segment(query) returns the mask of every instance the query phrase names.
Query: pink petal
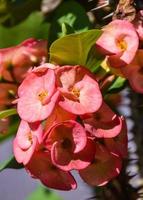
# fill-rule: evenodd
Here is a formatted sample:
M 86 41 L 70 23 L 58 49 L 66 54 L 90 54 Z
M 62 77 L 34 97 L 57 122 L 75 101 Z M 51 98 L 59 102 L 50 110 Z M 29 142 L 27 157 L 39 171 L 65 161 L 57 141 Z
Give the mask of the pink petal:
M 55 88 L 55 75 L 53 70 L 51 69 L 43 68 L 39 67 L 33 71 L 28 74 L 26 78 L 20 86 L 18 92 L 18 93 L 20 97 L 18 100 L 18 112 L 21 118 L 26 121 L 30 122 L 34 122 L 46 119 L 52 112 L 54 108 L 56 102 L 59 95 L 59 94 L 58 90 L 56 93 Z M 42 97 L 38 95 L 45 95 Z M 42 98 L 44 99 L 39 99 Z
M 43 132 L 42 127 L 40 124 L 40 123 L 29 124 L 25 121 L 22 120 L 19 126 L 17 134 L 14 140 L 13 145 L 14 154 L 16 158 L 16 159 L 19 163 L 23 163 L 24 165 L 28 163 L 32 156 L 34 152 L 38 147 L 41 143 L 43 138 Z
M 122 116 L 121 120 L 122 118 L 122 128 L 120 133 L 114 138 L 104 139 L 104 142 L 108 150 L 113 153 L 117 155 L 119 155 L 124 158 L 126 158 L 128 154 L 128 144 L 127 129 L 126 122 L 124 118 Z
M 46 68 L 48 67 L 42 67 L 40 66 L 38 67 L 29 73 L 22 83 L 19 87 L 18 89 L 18 93 L 19 97 L 20 97 L 27 94 L 28 93 L 30 97 L 31 92 L 33 94 L 35 94 L 39 93 L 42 89 L 48 91 L 48 97 L 50 98 L 55 89 L 55 75 L 53 70 L 51 69 Z
M 103 102 L 103 103 L 99 110 L 93 114 L 89 115 L 89 119 L 88 116 L 84 120 L 85 129 L 90 133 L 96 137 L 101 138 L 111 138 L 116 136 L 120 133 L 122 126 L 122 122 L 121 117 L 117 116 L 109 107 L 108 105 Z
M 70 66 L 66 65 L 66 66 L 59 67 L 56 71 L 57 82 L 57 86 L 61 88 L 64 88 L 66 90 L 70 88 L 72 86 L 77 82 L 81 81 L 82 79 L 85 75 L 86 74 L 93 78 L 93 79 L 95 78 L 93 74 L 86 68 L 82 66 Z
M 58 142 L 64 146 L 62 147 L 67 149 L 66 150 L 70 149 L 68 150 L 75 152 L 73 153 L 77 153 L 80 151 L 85 147 L 87 140 L 87 138 L 86 133 L 84 129 L 80 124 L 75 121 L 71 120 L 68 120 L 57 124 L 52 127 L 50 132 L 46 141 L 48 147 L 52 146 L 55 142 Z
M 59 95 L 59 92 L 56 92 L 52 97 L 50 100 L 48 104 L 42 105 L 40 101 L 37 99 L 36 99 L 35 95 L 31 96 L 32 97 L 26 96 L 22 96 L 18 101 L 17 110 L 19 115 L 22 119 L 31 123 L 38 121 L 40 121 L 46 119 L 52 112 L 54 108 L 56 102 Z
M 79 103 L 78 101 L 74 101 L 66 98 L 64 98 L 64 101 L 60 101 L 59 104 L 62 108 L 72 113 L 80 115 L 88 113 L 90 113 L 94 112 L 98 110 L 102 103 L 102 96 L 97 82 L 88 76 L 86 74 L 83 79 L 79 82 L 74 85 L 74 87 L 79 89 L 80 93 L 79 99 Z
M 96 43 L 98 48 L 100 49 L 100 51 L 106 55 L 109 55 L 109 59 L 108 60 L 112 68 L 113 67 L 121 67 L 130 63 L 133 59 L 135 55 L 138 48 L 139 42 L 138 36 L 134 27 L 131 23 L 126 20 L 115 20 L 110 23 L 103 29 L 103 33 Z M 123 48 L 122 50 L 122 46 L 123 44 Z M 121 40 L 121 45 L 120 43 Z
M 29 162 L 35 150 L 38 143 L 38 142 L 36 137 L 33 137 L 32 145 L 26 150 L 21 149 L 18 143 L 17 138 L 14 139 L 13 145 L 13 149 L 14 155 L 18 163 L 23 163 L 25 165 Z
M 96 43 L 96 46 L 103 54 L 108 55 L 114 55 L 119 53 L 120 51 L 115 42 L 115 35 L 110 32 L 111 31 L 106 31 L 106 27 L 105 29 L 105 33 L 103 29 L 103 33 L 99 38 Z
M 40 144 L 42 140 L 42 138 L 43 132 L 42 127 L 39 123 L 29 124 L 25 121 L 22 120 L 19 126 L 18 131 L 16 136 L 17 140 L 17 142 L 20 148 L 24 150 L 28 149 L 32 144 L 33 140 L 32 142 L 34 136 L 36 136 Z
M 76 70 L 73 68 L 69 69 L 71 70 L 65 71 L 63 72 L 60 77 L 61 84 L 63 85 L 63 88 L 67 89 L 72 86 L 75 82 L 76 76 Z
M 94 125 L 90 125 L 90 120 L 88 125 L 88 123 L 85 123 L 85 127 L 87 131 L 91 133 L 93 135 L 99 138 L 111 138 L 115 137 L 120 133 L 122 125 L 122 121 L 120 117 L 116 116 L 113 120 L 107 123 L 107 122 L 102 123 L 102 121 L 98 123 L 99 122 L 94 122 L 93 121 Z

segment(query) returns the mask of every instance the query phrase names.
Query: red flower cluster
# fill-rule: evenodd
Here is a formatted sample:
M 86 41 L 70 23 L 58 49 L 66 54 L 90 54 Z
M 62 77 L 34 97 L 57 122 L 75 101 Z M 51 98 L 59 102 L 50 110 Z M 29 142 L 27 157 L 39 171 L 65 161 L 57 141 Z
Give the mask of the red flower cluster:
M 13 81 L 13 78 L 17 80 L 15 81 L 21 82 L 23 79 L 25 74 L 29 68 L 30 67 L 34 65 L 39 64 L 44 61 L 45 62 L 46 61 L 47 53 L 47 41 L 45 40 L 37 40 L 33 38 L 31 38 L 24 41 L 20 44 L 16 46 L 2 49 L 0 51 L 0 77 L 2 77 L 7 80 L 12 81 Z M 12 70 L 12 74 L 10 73 Z
M 41 62 L 45 62 L 48 53 L 47 48 L 47 41 L 45 40 L 37 40 L 33 38 L 31 38 L 24 41 L 20 44 L 16 46 L 2 49 L 0 49 L 0 75 L 1 81 L 0 86 L 1 90 L 0 95 L 0 110 L 3 110 L 7 108 L 7 106 L 11 105 L 14 99 L 17 92 L 17 85 L 19 85 L 24 78 L 27 71 L 31 66 L 39 65 Z M 8 128 L 9 123 L 9 119 L 5 120 L 0 120 L 0 133 L 6 133 Z
M 33 177 L 41 180 L 43 184 L 49 187 L 62 190 L 76 189 L 77 184 L 71 173 L 72 170 L 77 170 L 84 181 L 91 185 L 103 185 L 120 173 L 122 162 L 122 158 L 126 156 L 127 152 L 127 136 L 126 125 L 123 117 L 121 117 L 114 113 L 104 101 L 97 81 L 92 73 L 82 66 L 57 66 L 46 63 L 38 67 L 29 70 L 25 78 L 18 89 L 17 109 L 20 117 L 22 119 L 16 136 L 13 144 L 14 154 L 17 162 L 22 163 L 29 174 Z

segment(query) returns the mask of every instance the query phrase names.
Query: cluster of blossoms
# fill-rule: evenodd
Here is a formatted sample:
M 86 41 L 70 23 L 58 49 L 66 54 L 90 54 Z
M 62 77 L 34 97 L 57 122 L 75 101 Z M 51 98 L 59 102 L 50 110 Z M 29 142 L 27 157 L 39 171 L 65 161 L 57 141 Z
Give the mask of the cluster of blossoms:
M 37 40 L 33 38 L 31 38 L 24 41 L 20 44 L 16 46 L 2 49 L 0 51 L 0 77 L 1 77 L 6 80 L 11 81 L 17 80 L 15 81 L 20 82 L 23 80 L 24 76 L 27 71 L 31 66 L 41 64 L 39 63 L 44 62 L 46 61 L 47 53 L 47 41 L 45 40 Z
M 103 64 L 107 66 L 111 69 L 112 72 L 118 75 L 125 77 L 129 82 L 131 86 L 136 92 L 143 93 L 143 76 L 142 69 L 143 63 L 142 59 L 143 53 L 142 45 L 143 39 L 143 11 L 141 10 L 137 14 L 135 19 L 133 20 L 135 21 L 130 22 L 126 20 L 115 20 L 110 23 L 104 28 L 103 29 L 103 33 L 96 43 L 98 49 L 105 55 L 106 55 L 106 64 Z
M 31 38 L 24 41 L 20 44 L 16 46 L 2 49 L 0 49 L 0 77 L 1 81 L 0 86 L 1 90 L 0 95 L 0 110 L 3 110 L 7 108 L 7 106 L 10 106 L 12 101 L 13 101 L 17 92 L 17 86 L 21 83 L 24 78 L 27 71 L 31 66 L 39 65 L 41 62 L 45 62 L 47 57 L 48 52 L 47 49 L 47 41 L 45 40 L 38 40 Z M 7 118 L 8 119 L 0 120 L 0 133 L 4 133 L 5 134 L 9 124 L 9 119 Z
M 18 163 L 22 163 L 29 174 L 34 178 L 40 179 L 41 182 L 48 187 L 63 190 L 68 190 L 75 189 L 77 185 L 76 181 L 71 173 L 72 170 L 77 170 L 82 179 L 89 184 L 95 186 L 103 185 L 119 174 L 122 166 L 122 160 L 127 154 L 127 135 L 126 124 L 124 118 L 115 114 L 103 99 L 99 85 L 92 73 L 82 66 L 58 66 L 46 63 L 28 70 L 25 78 L 18 89 L 17 110 L 21 120 L 18 131 L 13 143 L 13 148 L 15 157 Z

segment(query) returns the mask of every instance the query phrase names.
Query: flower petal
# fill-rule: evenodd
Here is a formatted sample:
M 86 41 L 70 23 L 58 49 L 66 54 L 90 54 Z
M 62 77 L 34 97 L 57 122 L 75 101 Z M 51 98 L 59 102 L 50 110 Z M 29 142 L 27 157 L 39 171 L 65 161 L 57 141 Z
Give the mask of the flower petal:
M 38 141 L 36 137 L 33 137 L 33 142 L 32 144 L 26 151 L 20 148 L 16 137 L 13 142 L 13 149 L 14 155 L 18 163 L 23 163 L 25 165 L 29 162 L 31 158 L 34 153 L 35 150 L 38 143 Z
M 95 186 L 101 186 L 107 184 L 111 179 L 115 177 L 120 173 L 121 167 L 121 161 L 120 157 L 118 157 L 108 152 L 107 151 L 103 146 L 101 148 L 101 145 L 97 145 L 96 149 L 95 162 L 90 165 L 86 168 L 82 170 L 79 171 L 79 173 L 82 179 L 90 185 Z M 103 154 L 103 159 L 102 157 Z
M 86 168 L 94 159 L 95 151 L 95 146 L 92 140 L 88 139 L 87 143 L 84 149 L 81 151 L 77 153 L 75 153 L 68 151 L 64 151 L 64 150 L 58 142 L 54 143 L 53 147 L 52 145 L 51 154 L 52 162 L 59 168 L 65 171 L 69 171 L 74 169 L 78 170 Z
M 60 101 L 59 104 L 62 108 L 74 114 L 81 115 L 88 113 L 91 113 L 97 111 L 100 107 L 102 103 L 102 96 L 97 82 L 88 76 L 86 74 L 83 79 L 79 82 L 74 85 L 74 87 L 79 89 L 79 97 L 78 101 L 71 100 L 65 97 L 64 100 L 65 101 Z
M 48 187 L 61 190 L 67 190 L 76 189 L 76 183 L 73 177 L 69 172 L 65 172 L 59 169 L 51 163 L 50 154 L 47 152 L 36 152 L 34 156 L 32 158 L 30 162 L 26 165 L 26 169 L 30 174 L 32 177 L 40 179 L 43 184 Z

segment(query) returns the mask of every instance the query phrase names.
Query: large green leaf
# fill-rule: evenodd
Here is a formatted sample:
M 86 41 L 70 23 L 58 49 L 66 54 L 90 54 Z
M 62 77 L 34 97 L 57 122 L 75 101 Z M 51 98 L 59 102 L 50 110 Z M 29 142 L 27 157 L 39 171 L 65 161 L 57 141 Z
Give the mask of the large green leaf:
M 82 32 L 87 30 L 91 28 L 91 24 L 85 10 L 77 1 L 73 0 L 68 0 L 64 1 L 63 1 L 57 9 L 53 12 L 52 17 L 51 23 L 50 36 L 50 41 L 53 41 L 58 38 L 64 35 L 62 33 L 62 28 L 61 28 L 63 23 L 68 25 L 76 32 Z
M 15 156 L 11 156 L 10 158 L 2 163 L 0 163 L 0 172 L 6 169 L 19 169 L 23 168 L 23 165 L 18 163 L 17 162 L 14 157 Z
M 105 57 L 101 54 L 100 54 L 96 48 L 95 47 L 94 45 L 89 52 L 86 63 L 86 67 L 92 71 L 92 72 L 96 72 L 99 68 Z
M 0 112 L 0 119 L 2 119 L 10 116 L 13 115 L 17 114 L 17 113 L 16 109 L 12 108 L 13 109 L 9 109 L 1 111 Z
M 39 186 L 36 191 L 35 191 L 31 194 L 30 194 L 26 200 L 61 200 L 61 197 L 60 197 L 50 190 L 47 189 L 47 188 L 40 186 Z
M 81 65 L 86 66 L 87 61 L 89 58 L 89 53 L 93 45 L 95 45 L 96 40 L 98 39 L 101 34 L 101 31 L 96 29 L 94 29 L 81 33 L 71 34 L 61 38 L 57 40 L 51 45 L 50 50 L 50 62 L 55 64 L 64 65 L 68 64 L 71 65 L 77 65 L 77 64 Z M 92 69 L 92 66 L 88 64 L 88 68 Z
M 18 44 L 24 40 L 31 37 L 34 37 L 38 39 L 47 39 L 48 37 L 49 28 L 50 24 L 46 22 L 44 22 L 44 16 L 39 12 L 34 12 L 36 13 L 32 13 L 26 20 L 19 24 L 13 27 L 9 28 L 0 25 L 0 48 L 2 48 Z

